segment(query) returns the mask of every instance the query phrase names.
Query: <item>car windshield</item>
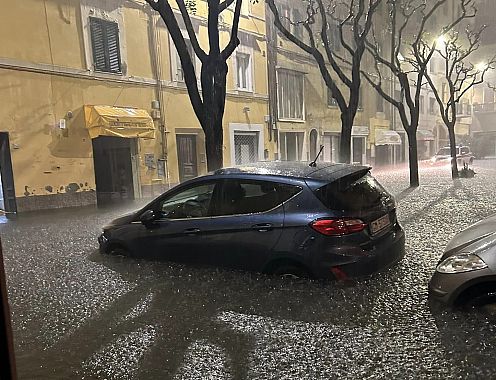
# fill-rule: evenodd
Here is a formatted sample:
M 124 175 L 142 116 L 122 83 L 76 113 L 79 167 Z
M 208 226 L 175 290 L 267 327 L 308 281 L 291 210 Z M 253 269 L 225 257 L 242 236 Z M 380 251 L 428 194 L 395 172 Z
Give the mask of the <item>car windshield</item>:
M 496 379 L 496 242 L 489 234 L 496 231 L 491 223 L 476 224 L 496 211 L 496 0 L 0 0 L 0 380 L 227 380 Z

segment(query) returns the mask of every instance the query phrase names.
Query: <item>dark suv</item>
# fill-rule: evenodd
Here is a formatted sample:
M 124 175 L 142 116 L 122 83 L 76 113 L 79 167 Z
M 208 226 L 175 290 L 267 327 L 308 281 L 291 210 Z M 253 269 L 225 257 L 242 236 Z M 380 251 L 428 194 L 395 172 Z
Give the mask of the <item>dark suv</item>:
M 268 162 L 244 167 L 225 168 L 182 184 L 165 193 L 137 212 L 117 219 L 105 226 L 99 240 L 101 252 L 197 263 L 292 276 L 305 276 L 326 278 L 367 275 L 398 261 L 404 256 L 404 233 L 396 217 L 394 198 L 370 175 L 368 167 L 339 164 L 319 164 L 316 168 L 304 163 Z

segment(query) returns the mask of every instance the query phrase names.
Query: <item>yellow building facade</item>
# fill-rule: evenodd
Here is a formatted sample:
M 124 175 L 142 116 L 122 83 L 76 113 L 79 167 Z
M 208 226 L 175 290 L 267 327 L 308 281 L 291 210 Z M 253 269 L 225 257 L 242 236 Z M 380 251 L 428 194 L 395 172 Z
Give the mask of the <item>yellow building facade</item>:
M 0 156 L 4 209 L 8 211 L 23 211 L 59 207 L 88 205 L 123 198 L 131 199 L 157 195 L 165 189 L 191 177 L 206 173 L 206 161 L 203 132 L 192 109 L 182 76 L 177 54 L 162 20 L 142 1 L 106 0 L 24 0 L 20 2 L 4 2 L 0 16 L 0 120 Z M 268 122 L 268 95 L 265 26 L 265 9 L 263 4 L 245 4 L 242 11 L 239 36 L 241 44 L 230 59 L 224 125 L 224 165 L 274 158 L 275 146 Z M 191 17 L 201 45 L 208 52 L 206 22 L 202 15 L 206 14 L 206 2 L 199 2 L 196 14 Z M 229 9 L 222 14 L 221 42 L 227 45 L 233 11 Z M 200 63 L 196 61 L 196 70 L 200 71 Z

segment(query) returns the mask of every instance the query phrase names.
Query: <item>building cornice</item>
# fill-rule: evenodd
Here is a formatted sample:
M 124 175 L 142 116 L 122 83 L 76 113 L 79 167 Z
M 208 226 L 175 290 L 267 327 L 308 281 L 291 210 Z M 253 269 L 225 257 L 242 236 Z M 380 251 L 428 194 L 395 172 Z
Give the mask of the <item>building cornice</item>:
M 104 82 L 152 87 L 157 85 L 157 80 L 144 77 L 102 73 L 89 70 L 73 68 L 43 63 L 34 63 L 7 58 L 0 58 L 0 69 L 28 72 L 40 74 L 51 75 Z M 241 92 L 234 90 L 227 90 L 226 94 L 229 98 L 250 99 L 261 100 L 265 101 L 268 100 L 268 95 L 264 94 Z M 187 91 L 186 87 L 181 83 L 169 81 L 161 81 L 161 88 L 175 90 L 186 93 Z

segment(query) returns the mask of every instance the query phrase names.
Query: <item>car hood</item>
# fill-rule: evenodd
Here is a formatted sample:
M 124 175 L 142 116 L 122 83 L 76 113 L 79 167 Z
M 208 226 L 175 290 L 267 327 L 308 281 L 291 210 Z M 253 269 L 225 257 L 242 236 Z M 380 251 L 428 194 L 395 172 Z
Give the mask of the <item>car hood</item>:
M 134 212 L 129 213 L 119 217 L 106 224 L 103 228 L 105 229 L 122 225 L 127 224 L 136 219 L 136 218 L 138 211 L 134 211 Z
M 456 235 L 447 245 L 442 259 L 451 256 L 460 252 L 473 252 L 478 254 L 485 251 L 491 247 L 489 246 L 496 246 L 496 214 L 490 217 L 485 219 L 470 226 Z

